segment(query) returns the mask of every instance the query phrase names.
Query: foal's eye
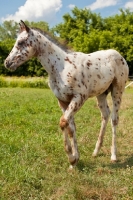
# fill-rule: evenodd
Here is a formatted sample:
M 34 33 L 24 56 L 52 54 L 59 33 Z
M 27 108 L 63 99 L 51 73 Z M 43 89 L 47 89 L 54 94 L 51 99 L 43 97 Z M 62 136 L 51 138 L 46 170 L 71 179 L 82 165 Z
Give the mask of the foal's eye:
M 20 46 L 24 45 L 24 41 L 18 41 L 18 45 Z

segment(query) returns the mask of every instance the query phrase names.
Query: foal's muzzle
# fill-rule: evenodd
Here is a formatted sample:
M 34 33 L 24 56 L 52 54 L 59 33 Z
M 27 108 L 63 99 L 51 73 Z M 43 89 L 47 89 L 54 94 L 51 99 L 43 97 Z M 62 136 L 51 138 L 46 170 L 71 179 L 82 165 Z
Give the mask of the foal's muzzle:
M 4 64 L 6 68 L 11 68 L 9 67 L 13 64 L 7 60 L 5 60 Z
M 5 60 L 4 64 L 7 69 L 11 69 L 11 67 L 13 64 L 13 62 L 9 62 L 8 60 Z

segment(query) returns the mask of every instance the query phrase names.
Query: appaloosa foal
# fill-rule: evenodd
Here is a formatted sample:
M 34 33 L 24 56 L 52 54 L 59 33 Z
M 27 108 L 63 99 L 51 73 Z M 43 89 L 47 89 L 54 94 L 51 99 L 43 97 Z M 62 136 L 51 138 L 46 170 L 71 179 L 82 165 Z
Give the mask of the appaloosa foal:
M 11 52 L 5 61 L 5 67 L 13 71 L 14 70 L 26 61 L 33 57 L 37 57 L 38 59 L 45 68 L 49 75 L 49 85 L 51 89 L 57 98 L 60 106 L 63 112 L 62 118 L 61 116 L 60 121 L 60 126 L 63 132 L 64 140 L 65 150 L 68 156 L 69 161 L 72 168 L 76 164 L 79 159 L 79 156 L 76 139 L 76 130 L 74 120 L 74 115 L 81 107 L 88 98 L 96 96 L 101 113 L 102 121 L 100 132 L 93 155 L 95 157 L 98 153 L 102 144 L 106 126 L 109 118 L 110 111 L 106 99 L 108 92 L 112 92 L 111 93 L 113 104 L 113 108 L 111 117 L 112 133 L 111 161 L 116 161 L 116 127 L 118 124 L 118 113 L 120 106 L 122 96 L 128 76 L 128 67 L 126 62 L 122 56 L 118 52 L 114 50 L 104 50 L 95 52 L 90 54 L 86 54 L 79 52 L 69 52 L 58 45 L 53 40 L 49 35 L 37 29 L 29 28 L 22 20 L 20 23 L 20 32 L 17 39 L 15 44 Z

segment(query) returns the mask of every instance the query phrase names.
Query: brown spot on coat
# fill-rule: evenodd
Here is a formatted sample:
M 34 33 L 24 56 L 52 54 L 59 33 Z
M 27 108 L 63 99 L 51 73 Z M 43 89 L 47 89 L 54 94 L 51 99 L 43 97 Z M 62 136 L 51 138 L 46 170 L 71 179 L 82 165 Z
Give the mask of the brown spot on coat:
M 85 77 L 83 71 L 82 74 L 83 79 Z
M 67 56 L 64 60 L 69 62 L 71 65 L 72 63 Z
M 113 125 L 117 126 L 116 125 L 118 124 L 118 120 L 112 120 Z
M 66 140 L 64 144 L 65 150 L 68 154 L 71 153 L 72 153 L 72 149 L 71 146 L 67 145 L 67 144 Z
M 101 79 L 101 77 L 98 73 L 97 77 L 100 79 Z
M 88 61 L 87 63 L 87 67 L 88 66 L 92 65 L 91 61 Z
M 76 65 L 73 63 L 74 68 L 77 69 Z

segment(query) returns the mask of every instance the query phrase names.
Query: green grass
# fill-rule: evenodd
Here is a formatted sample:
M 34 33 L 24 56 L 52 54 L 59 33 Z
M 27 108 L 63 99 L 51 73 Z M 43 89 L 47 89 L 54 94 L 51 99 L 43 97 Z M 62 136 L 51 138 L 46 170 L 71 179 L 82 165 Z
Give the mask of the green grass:
M 92 154 L 97 138 L 100 127 L 100 115 L 95 98 L 89 99 L 75 117 L 77 128 L 77 137 L 80 154 L 80 160 L 76 168 L 71 172 L 68 171 L 69 164 L 65 152 L 62 137 L 62 133 L 59 127 L 59 119 L 62 114 L 58 106 L 57 100 L 49 89 L 6 88 L 1 88 L 0 91 L 0 200 L 129 200 L 133 199 L 133 113 L 133 89 L 129 87 L 124 94 L 120 112 L 120 121 L 117 133 L 118 153 L 119 161 L 115 164 L 110 162 L 111 130 L 110 123 L 108 125 L 103 146 L 98 157 L 93 159 Z M 108 102 L 111 104 L 110 97 Z

